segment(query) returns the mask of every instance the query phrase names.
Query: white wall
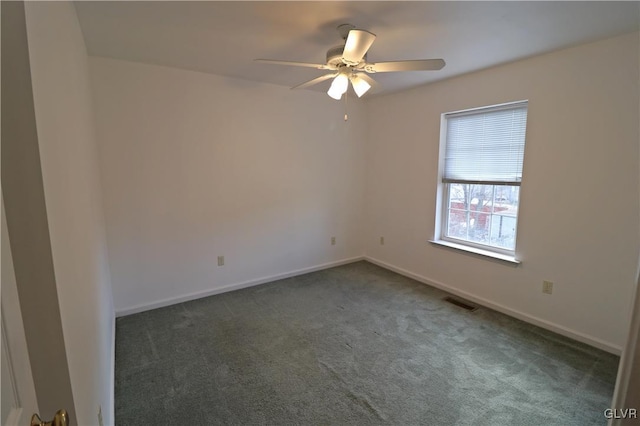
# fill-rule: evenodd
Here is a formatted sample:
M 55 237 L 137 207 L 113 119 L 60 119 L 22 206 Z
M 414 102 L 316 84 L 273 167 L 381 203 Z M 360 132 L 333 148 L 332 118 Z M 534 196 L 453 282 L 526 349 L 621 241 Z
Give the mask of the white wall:
M 67 2 L 25 2 L 35 112 L 52 253 L 72 389 L 78 424 L 97 424 L 98 407 L 102 405 L 104 424 L 112 424 L 112 395 L 113 387 L 112 370 L 114 319 L 101 200 L 101 194 L 93 120 L 87 54 L 73 5 Z M 45 418 L 54 413 L 42 413 Z
M 268 280 L 302 270 L 348 260 L 362 255 L 361 229 L 364 186 L 363 134 L 366 122 L 359 102 L 350 102 L 349 121 L 343 122 L 343 105 L 316 91 L 291 91 L 286 88 L 158 66 L 101 58 L 90 58 L 102 171 L 110 263 L 116 312 L 122 314 Z M 217 267 L 217 256 L 225 256 L 225 266 Z M 331 236 L 336 236 L 336 246 L 330 244 Z
M 535 57 L 425 86 L 415 90 L 373 99 L 368 103 L 368 132 L 366 197 L 367 225 L 365 243 L 368 257 L 469 297 L 615 352 L 619 351 L 625 340 L 638 257 L 638 34 L 632 34 Z M 529 99 L 528 124 L 516 255 L 523 263 L 517 267 L 428 244 L 434 233 L 440 115 L 446 112 L 524 99 Z M 555 282 L 553 296 L 541 294 L 542 280 Z M 379 245 L 379 236 L 385 236 L 385 246 Z

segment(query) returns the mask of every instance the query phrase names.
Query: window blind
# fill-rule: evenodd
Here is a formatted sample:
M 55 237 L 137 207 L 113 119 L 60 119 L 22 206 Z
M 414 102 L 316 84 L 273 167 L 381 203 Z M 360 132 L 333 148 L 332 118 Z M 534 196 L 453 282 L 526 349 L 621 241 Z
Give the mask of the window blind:
M 527 102 L 445 115 L 447 132 L 446 139 L 445 164 L 443 178 L 443 182 L 460 182 L 492 184 L 519 185 L 521 181 L 527 116 Z

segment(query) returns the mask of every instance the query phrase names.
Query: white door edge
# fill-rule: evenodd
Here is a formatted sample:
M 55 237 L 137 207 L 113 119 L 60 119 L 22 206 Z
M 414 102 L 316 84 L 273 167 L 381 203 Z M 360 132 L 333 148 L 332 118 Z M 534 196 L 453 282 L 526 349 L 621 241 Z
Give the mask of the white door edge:
M 1 323 L 2 337 L 1 341 L 2 349 L 0 353 L 9 370 L 8 377 L 2 377 L 3 385 L 9 380 L 14 391 L 14 396 L 1 395 L 4 398 L 8 397 L 12 399 L 10 403 L 12 408 L 7 415 L 3 426 L 21 426 L 29 424 L 32 414 L 38 412 L 37 401 L 22 318 L 8 233 L 3 200 L 2 201 L 1 256 L 1 266 L 0 270 L 1 276 Z

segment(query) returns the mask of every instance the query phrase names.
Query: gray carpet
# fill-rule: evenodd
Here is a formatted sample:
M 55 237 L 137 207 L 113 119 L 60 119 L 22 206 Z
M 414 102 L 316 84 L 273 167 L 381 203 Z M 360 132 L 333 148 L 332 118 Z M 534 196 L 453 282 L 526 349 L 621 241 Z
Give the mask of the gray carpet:
M 116 425 L 344 425 L 351 424 L 436 425 L 606 425 L 603 410 L 609 406 L 616 377 L 618 357 L 484 308 L 471 313 L 441 300 L 446 293 L 365 262 L 360 262 L 116 319 Z

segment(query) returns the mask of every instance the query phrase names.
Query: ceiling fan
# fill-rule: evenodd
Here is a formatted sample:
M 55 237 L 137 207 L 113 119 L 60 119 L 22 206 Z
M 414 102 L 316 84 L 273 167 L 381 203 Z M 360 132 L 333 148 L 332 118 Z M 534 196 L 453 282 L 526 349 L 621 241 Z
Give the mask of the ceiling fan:
M 367 52 L 377 36 L 369 31 L 357 29 L 352 24 L 343 24 L 336 27 L 345 43 L 331 48 L 326 53 L 326 64 L 319 64 L 268 59 L 256 59 L 256 61 L 274 64 L 307 67 L 332 71 L 329 73 L 292 87 L 292 89 L 303 89 L 327 80 L 333 79 L 327 94 L 334 99 L 340 100 L 347 90 L 350 81 L 356 95 L 360 97 L 377 84 L 368 74 L 381 72 L 422 71 L 441 70 L 445 65 L 445 61 L 441 59 L 432 59 L 410 60 L 370 63 L 367 62 Z

